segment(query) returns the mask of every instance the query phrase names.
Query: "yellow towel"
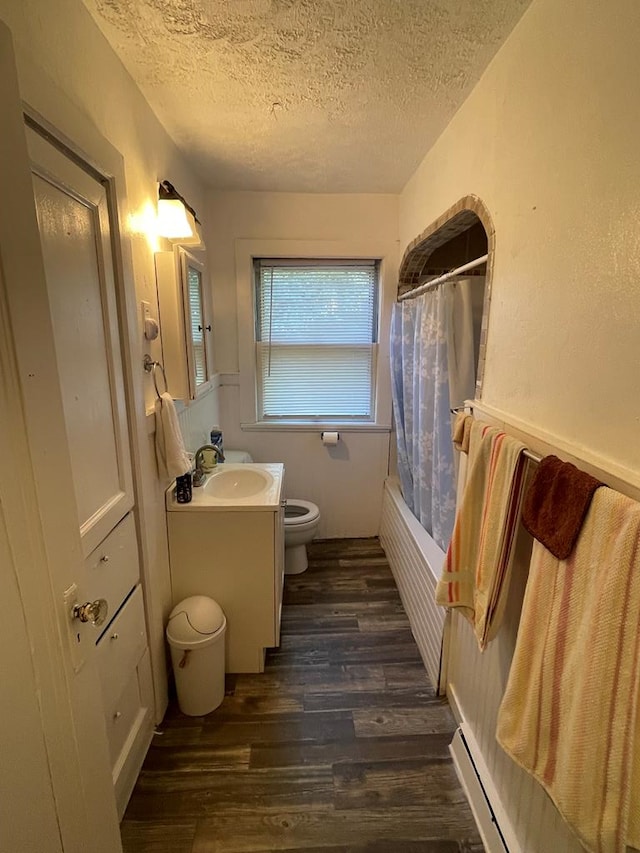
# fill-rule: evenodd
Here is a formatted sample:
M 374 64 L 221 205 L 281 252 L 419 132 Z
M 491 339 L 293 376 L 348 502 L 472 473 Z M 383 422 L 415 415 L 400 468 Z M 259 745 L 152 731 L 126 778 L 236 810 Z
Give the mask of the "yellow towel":
M 468 416 L 470 421 L 468 474 L 461 505 L 458 513 L 441 578 L 436 587 L 436 601 L 439 605 L 457 608 L 472 623 L 480 649 L 484 649 L 499 628 L 508 589 L 514 534 L 518 522 L 521 499 L 523 467 L 521 455 L 524 445 L 497 429 L 486 425 Z M 462 444 L 466 426 L 459 418 L 456 423 L 457 436 Z
M 465 453 L 469 453 L 469 447 L 471 428 L 474 422 L 474 418 L 470 415 L 464 412 L 458 412 L 455 418 L 452 438 L 455 448 L 460 451 Z
M 596 492 L 573 553 L 562 562 L 535 541 L 514 658 L 498 719 L 497 739 L 509 755 L 539 781 L 587 850 L 597 853 L 623 853 L 626 845 L 640 847 L 640 775 L 637 703 L 640 678 L 640 504 L 604 487 Z

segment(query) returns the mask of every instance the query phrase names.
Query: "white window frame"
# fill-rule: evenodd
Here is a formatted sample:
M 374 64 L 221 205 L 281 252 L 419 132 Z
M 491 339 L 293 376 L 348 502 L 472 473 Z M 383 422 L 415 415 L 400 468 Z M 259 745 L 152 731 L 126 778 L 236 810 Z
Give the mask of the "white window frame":
M 389 431 L 391 427 L 391 402 L 388 340 L 391 310 L 397 287 L 398 247 L 396 242 L 350 241 L 255 240 L 237 239 L 235 243 L 236 251 L 236 274 L 239 344 L 240 421 L 242 430 L 316 430 L 321 428 L 364 431 Z M 289 419 L 270 419 L 264 422 L 258 419 L 256 362 L 254 276 L 254 260 L 259 258 L 277 259 L 376 260 L 380 262 L 378 297 L 378 352 L 375 366 L 374 383 L 375 408 L 372 419 L 366 420 L 312 417 L 293 421 Z
M 281 423 L 298 422 L 302 419 L 315 421 L 320 420 L 372 423 L 374 419 L 376 383 L 375 378 L 379 330 L 379 261 L 375 259 L 358 260 L 350 259 L 311 259 L 289 258 L 285 259 L 257 258 L 254 261 L 254 312 L 256 331 L 256 370 L 258 413 L 264 421 Z M 306 341 L 288 345 L 297 347 L 299 352 L 313 348 L 319 352 L 334 352 L 345 347 L 350 349 L 367 350 L 370 361 L 369 383 L 368 415 L 339 415 L 329 412 L 316 415 L 309 414 L 297 417 L 289 415 L 264 415 L 264 375 L 261 382 L 261 358 L 268 358 L 272 350 L 271 338 L 259 340 L 257 330 L 260 324 L 258 308 L 258 284 L 262 262 L 267 268 L 276 268 L 281 269 L 289 267 L 316 270 L 323 268 L 339 268 L 341 264 L 346 267 L 364 264 L 371 267 L 373 274 L 373 311 L 371 333 L 368 344 L 347 342 L 342 345 Z M 277 342 L 272 346 L 276 349 L 281 345 Z

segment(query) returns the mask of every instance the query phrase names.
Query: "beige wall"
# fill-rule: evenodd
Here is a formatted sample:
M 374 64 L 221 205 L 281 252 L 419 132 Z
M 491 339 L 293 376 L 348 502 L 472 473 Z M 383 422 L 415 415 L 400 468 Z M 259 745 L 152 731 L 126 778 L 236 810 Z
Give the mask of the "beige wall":
M 402 249 L 459 198 L 473 192 L 487 204 L 495 226 L 494 278 L 482 399 L 505 420 L 637 485 L 640 469 L 638 356 L 640 352 L 640 159 L 637 153 L 640 118 L 631 83 L 640 77 L 640 8 L 635 0 L 571 3 L 535 0 L 405 189 L 400 200 L 400 232 Z M 507 812 L 510 850 L 575 852 L 580 848 L 539 787 L 495 747 L 495 718 L 517 627 L 510 623 L 479 661 L 459 630 L 452 638 L 451 674 L 461 713 L 488 769 L 483 782 Z M 517 585 L 512 609 L 507 620 L 518 618 Z
M 381 334 L 382 394 L 382 422 L 390 424 L 387 341 L 388 335 L 388 316 L 397 281 L 397 195 L 344 195 L 211 192 L 208 197 L 206 241 L 209 249 L 214 303 L 216 360 L 223 384 L 220 390 L 221 421 L 225 436 L 225 446 L 249 450 L 257 461 L 280 461 L 285 463 L 285 495 L 317 502 L 322 514 L 319 536 L 326 537 L 375 535 L 378 529 L 383 483 L 388 464 L 389 434 L 385 432 L 344 431 L 340 445 L 332 450 L 321 445 L 320 428 L 304 431 L 241 429 L 241 421 L 247 421 L 246 410 L 241 417 L 241 390 L 244 401 L 254 385 L 245 372 L 239 374 L 241 346 L 251 346 L 251 307 L 241 298 L 244 314 L 238 314 L 238 287 L 243 285 L 237 263 L 244 247 L 260 246 L 260 253 L 307 254 L 317 245 L 319 254 L 329 251 L 328 243 L 358 257 L 361 250 L 385 258 L 384 310 Z
M 405 188 L 400 201 L 401 249 L 460 197 L 473 192 L 488 205 L 496 230 L 495 263 L 483 401 L 539 432 L 549 432 L 551 441 L 572 447 L 577 455 L 594 456 L 604 469 L 616 469 L 637 484 L 640 470 L 638 356 L 640 352 L 640 159 L 637 153 L 640 117 L 631 82 L 640 79 L 640 8 L 634 0 L 619 0 L 606 4 L 591 0 L 578 4 L 535 0 L 471 94 Z
M 95 131 L 122 155 L 126 185 L 118 185 L 125 260 L 126 285 L 136 308 L 142 298 L 150 302 L 157 317 L 157 302 L 153 254 L 158 245 L 153 231 L 158 179 L 169 178 L 201 213 L 205 197 L 201 185 L 79 0 L 59 0 L 49 3 L 39 0 L 0 0 L 0 17 L 11 30 L 16 51 L 21 95 L 25 101 L 87 153 L 99 150 L 100 143 Z M 163 493 L 164 483 L 158 482 L 152 436 L 143 432 L 137 438 L 142 484 L 143 533 L 148 585 L 155 603 L 151 615 L 151 645 L 160 703 L 166 694 L 163 623 L 171 604 Z M 143 339 L 141 333 L 135 334 L 140 315 L 131 317 L 133 353 L 133 377 L 138 389 L 137 407 L 151 409 L 155 395 L 151 380 L 142 370 Z M 146 348 L 156 360 L 163 358 L 159 340 Z M 200 404 L 215 413 L 217 390 Z

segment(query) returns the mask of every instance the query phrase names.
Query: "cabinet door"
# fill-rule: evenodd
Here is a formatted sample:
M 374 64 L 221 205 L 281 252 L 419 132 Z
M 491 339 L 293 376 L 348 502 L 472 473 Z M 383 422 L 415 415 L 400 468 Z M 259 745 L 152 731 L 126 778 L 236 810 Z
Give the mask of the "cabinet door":
M 280 630 L 284 580 L 285 557 L 284 517 L 285 507 L 284 501 L 278 512 L 274 513 L 274 522 L 275 526 L 274 537 L 274 571 L 275 593 L 274 607 L 275 625 L 275 645 L 280 645 Z

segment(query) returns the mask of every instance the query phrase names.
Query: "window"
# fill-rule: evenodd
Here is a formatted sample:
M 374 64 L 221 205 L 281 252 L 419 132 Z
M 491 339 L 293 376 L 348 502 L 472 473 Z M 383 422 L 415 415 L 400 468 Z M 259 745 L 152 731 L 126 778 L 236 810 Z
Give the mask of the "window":
M 277 419 L 281 420 L 330 419 L 372 421 L 374 417 L 374 383 L 377 343 L 378 261 L 318 261 L 256 259 L 254 263 L 255 281 L 256 351 L 258 420 Z

